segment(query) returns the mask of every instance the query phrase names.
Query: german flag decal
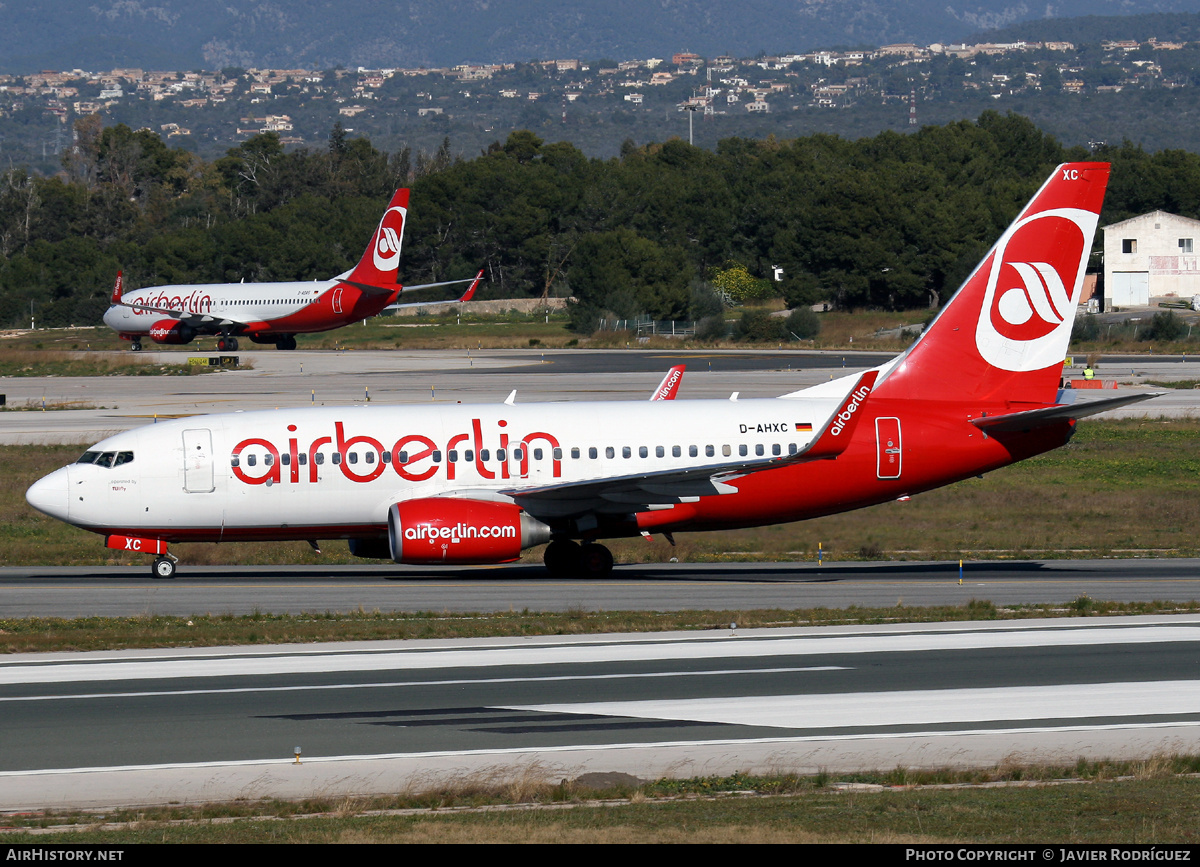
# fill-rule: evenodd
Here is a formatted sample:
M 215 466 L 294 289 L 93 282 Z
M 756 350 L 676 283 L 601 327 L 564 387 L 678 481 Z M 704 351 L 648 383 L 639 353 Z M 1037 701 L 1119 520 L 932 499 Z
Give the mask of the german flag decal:
M 805 423 L 795 423 L 795 430 L 799 432 L 811 432 L 813 428 L 811 423 L 803 422 Z

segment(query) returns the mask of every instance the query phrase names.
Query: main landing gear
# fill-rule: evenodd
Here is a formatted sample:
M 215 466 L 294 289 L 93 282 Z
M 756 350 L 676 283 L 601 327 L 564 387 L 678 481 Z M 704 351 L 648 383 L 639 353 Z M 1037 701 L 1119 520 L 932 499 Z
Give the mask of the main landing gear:
M 550 542 L 544 553 L 544 563 L 552 576 L 564 578 L 573 577 L 606 577 L 611 574 L 614 563 L 611 552 L 603 545 L 589 542 L 581 545 L 571 540 L 559 539 Z
M 295 350 L 297 347 L 297 342 L 294 335 L 287 335 L 277 338 L 276 343 L 277 349 L 282 350 Z
M 217 349 L 221 352 L 234 352 L 238 350 L 238 342 L 236 337 L 221 337 L 217 343 Z

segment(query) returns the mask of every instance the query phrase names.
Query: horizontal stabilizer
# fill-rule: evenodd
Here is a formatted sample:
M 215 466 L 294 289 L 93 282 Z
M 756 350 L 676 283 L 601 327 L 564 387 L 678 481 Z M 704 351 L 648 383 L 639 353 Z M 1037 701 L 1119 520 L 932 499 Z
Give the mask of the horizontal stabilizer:
M 1160 396 L 1162 392 L 1148 393 L 1126 394 L 1115 397 L 1077 403 L 1051 406 L 1008 414 L 971 419 L 972 424 L 986 432 L 1025 431 L 1056 421 L 1067 419 L 1073 420 L 1105 412 L 1126 405 Z

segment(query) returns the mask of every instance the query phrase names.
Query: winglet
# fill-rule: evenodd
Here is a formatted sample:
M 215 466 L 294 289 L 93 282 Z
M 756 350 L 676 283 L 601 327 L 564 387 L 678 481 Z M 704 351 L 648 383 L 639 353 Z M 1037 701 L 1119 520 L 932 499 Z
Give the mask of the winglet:
M 123 272 L 119 270 L 115 280 L 114 286 L 111 298 L 111 302 L 114 306 L 122 303 L 123 287 Z
M 460 302 L 466 302 L 471 300 L 481 281 L 485 270 L 481 268 L 476 277 L 467 290 L 458 300 Z
M 872 390 L 878 375 L 878 370 L 869 370 L 863 374 L 843 402 L 832 415 L 812 445 L 796 456 L 806 460 L 834 458 L 841 454 L 850 444 L 859 419 L 862 415 L 862 407 Z
M 676 397 L 686 365 L 676 365 L 671 367 L 649 399 L 650 401 L 667 400 L 672 400 Z

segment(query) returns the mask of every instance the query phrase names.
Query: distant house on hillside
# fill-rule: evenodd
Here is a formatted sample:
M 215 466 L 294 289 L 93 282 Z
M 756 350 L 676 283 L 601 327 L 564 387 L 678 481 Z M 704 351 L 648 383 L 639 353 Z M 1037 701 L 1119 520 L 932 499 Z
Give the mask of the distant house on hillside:
M 1200 294 L 1200 257 L 1197 242 L 1200 238 L 1200 221 L 1162 211 L 1156 211 L 1104 227 L 1105 285 L 1106 309 L 1148 305 L 1151 296 L 1172 296 L 1189 297 Z

